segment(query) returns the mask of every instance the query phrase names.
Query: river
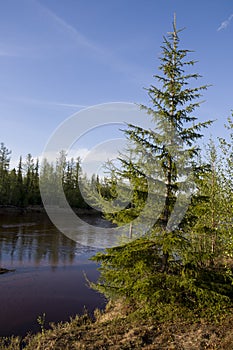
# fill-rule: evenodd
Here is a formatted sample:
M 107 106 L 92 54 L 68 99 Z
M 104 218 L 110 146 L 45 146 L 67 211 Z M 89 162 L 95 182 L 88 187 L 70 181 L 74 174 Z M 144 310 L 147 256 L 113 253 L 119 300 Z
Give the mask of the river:
M 41 329 L 36 319 L 45 312 L 45 326 L 48 327 L 49 322 L 56 322 L 69 320 L 70 316 L 83 313 L 85 307 L 92 313 L 96 307 L 103 308 L 105 304 L 105 300 L 103 296 L 92 290 L 88 286 L 84 274 L 90 281 L 96 281 L 98 277 L 97 265 L 89 260 L 99 249 L 81 245 L 68 238 L 57 230 L 44 213 L 17 214 L 13 213 L 7 215 L 0 215 L 0 267 L 14 270 L 14 271 L 0 275 L 0 336 L 20 335 L 24 336 L 29 332 L 34 333 Z M 97 217 L 92 220 L 99 220 Z

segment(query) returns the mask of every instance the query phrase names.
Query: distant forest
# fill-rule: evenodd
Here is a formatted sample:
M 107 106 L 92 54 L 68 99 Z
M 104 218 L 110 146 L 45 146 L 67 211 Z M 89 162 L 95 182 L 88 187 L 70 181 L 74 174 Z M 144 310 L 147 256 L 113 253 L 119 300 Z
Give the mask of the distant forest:
M 40 164 L 38 159 L 34 159 L 30 153 L 27 155 L 25 161 L 21 156 L 17 166 L 13 170 L 10 166 L 11 154 L 11 150 L 8 149 L 2 141 L 0 144 L 0 206 L 10 205 L 20 207 L 25 207 L 35 205 L 42 205 L 42 201 L 39 186 L 39 180 L 40 176 L 49 177 L 49 182 L 56 178 L 56 173 L 62 171 L 62 181 L 65 195 L 71 207 L 78 208 L 90 208 L 83 198 L 79 188 L 78 182 L 82 172 L 81 167 L 81 162 L 80 158 L 67 160 L 66 157 L 65 152 L 62 151 L 59 156 L 55 165 L 52 165 L 45 161 Z M 98 183 L 98 176 L 93 175 L 90 182 Z

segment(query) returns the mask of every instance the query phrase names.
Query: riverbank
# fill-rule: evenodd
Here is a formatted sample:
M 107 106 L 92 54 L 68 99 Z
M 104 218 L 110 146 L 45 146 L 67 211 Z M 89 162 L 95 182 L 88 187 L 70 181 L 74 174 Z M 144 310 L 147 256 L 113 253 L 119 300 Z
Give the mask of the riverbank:
M 1 268 L 0 266 L 0 274 L 4 274 L 9 272 L 13 272 L 16 270 L 10 270 L 5 268 Z
M 0 339 L 0 350 L 19 350 L 23 348 L 25 350 L 69 350 L 73 349 L 102 350 L 128 350 L 132 349 L 145 350 L 199 350 L 210 349 L 229 350 L 233 348 L 233 316 L 229 315 L 220 322 L 216 324 L 204 321 L 193 323 L 183 320 L 179 320 L 160 323 L 147 319 L 135 320 L 128 310 L 123 308 L 121 304 L 113 305 L 109 303 L 104 312 L 96 311 L 94 320 L 86 314 L 73 318 L 70 322 L 55 324 L 51 324 L 51 329 L 45 331 L 41 323 L 41 332 L 32 336 L 28 335 L 25 339 L 20 339 L 19 337 L 8 339 Z
M 19 214 L 38 213 L 46 213 L 46 211 L 44 207 L 39 205 L 32 205 L 24 207 L 19 207 L 11 205 L 0 205 L 0 215 L 11 214 Z M 73 211 L 78 215 L 84 215 L 97 216 L 101 216 L 102 214 L 94 209 L 90 208 L 72 208 Z

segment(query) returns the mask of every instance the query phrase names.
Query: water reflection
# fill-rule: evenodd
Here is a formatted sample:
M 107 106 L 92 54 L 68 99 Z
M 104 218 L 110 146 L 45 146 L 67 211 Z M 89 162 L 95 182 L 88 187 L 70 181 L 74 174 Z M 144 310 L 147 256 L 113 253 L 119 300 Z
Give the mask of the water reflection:
M 97 249 L 86 246 L 82 246 L 71 240 L 57 230 L 51 223 L 44 213 L 25 215 L 0 215 L 0 266 L 9 269 L 15 269 L 15 271 L 0 275 L 0 336 L 24 335 L 28 332 L 35 332 L 40 330 L 37 321 L 38 314 L 46 313 L 46 326 L 50 322 L 68 321 L 70 317 L 83 312 L 85 305 L 91 313 L 97 307 L 103 308 L 105 304 L 104 297 L 90 289 L 87 285 L 83 272 L 87 275 L 89 280 L 94 281 L 98 278 L 97 265 L 90 261 L 89 257 L 96 253 Z
M 31 215 L 16 215 L 0 216 L 0 266 L 4 264 L 13 266 L 18 265 L 34 265 L 47 264 L 54 268 L 59 264 L 67 265 L 73 263 L 75 258 L 78 254 L 82 254 L 86 252 L 96 252 L 93 248 L 82 246 L 71 240 L 61 233 L 55 228 L 44 214 L 35 214 Z

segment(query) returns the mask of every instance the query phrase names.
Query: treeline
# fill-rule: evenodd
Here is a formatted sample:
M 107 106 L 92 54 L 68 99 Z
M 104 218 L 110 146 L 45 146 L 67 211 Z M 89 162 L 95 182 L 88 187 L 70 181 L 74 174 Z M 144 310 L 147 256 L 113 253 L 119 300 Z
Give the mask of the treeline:
M 11 150 L 8 149 L 2 141 L 0 147 L 0 205 L 8 205 L 21 206 L 23 207 L 29 205 L 40 205 L 41 201 L 39 189 L 39 160 L 34 160 L 31 154 L 28 154 L 24 162 L 23 163 L 22 157 L 20 157 L 18 165 L 16 168 L 10 169 L 10 162 Z
M 67 160 L 65 152 L 61 151 L 57 159 L 55 164 L 51 163 L 44 159 L 40 165 L 38 159 L 34 159 L 30 153 L 27 155 L 24 161 L 21 156 L 17 166 L 11 169 L 10 165 L 11 155 L 11 150 L 8 149 L 3 142 L 0 145 L 0 206 L 9 205 L 21 207 L 25 207 L 33 205 L 42 205 L 39 183 L 42 176 L 45 181 L 54 185 L 59 178 L 62 177 L 62 181 L 63 187 L 67 200 L 71 207 L 88 209 L 90 208 L 83 197 L 80 191 L 79 184 L 80 178 L 82 174 L 81 163 L 80 158 Z M 83 177 L 83 181 L 88 181 L 91 183 L 99 183 L 99 179 L 94 174 L 90 180 L 84 175 Z M 56 195 L 54 186 L 52 189 L 55 202 L 56 200 Z

